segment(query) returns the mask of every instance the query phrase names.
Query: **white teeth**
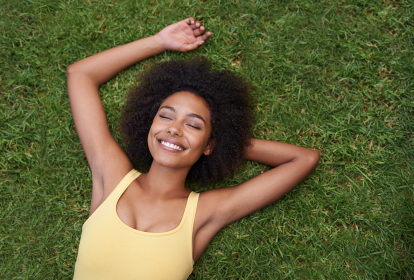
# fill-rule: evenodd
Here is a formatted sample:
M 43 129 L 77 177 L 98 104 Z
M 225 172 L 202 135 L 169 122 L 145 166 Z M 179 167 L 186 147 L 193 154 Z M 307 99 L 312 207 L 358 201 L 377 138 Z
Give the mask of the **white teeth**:
M 179 150 L 183 150 L 182 148 L 178 146 L 171 143 L 165 141 L 161 141 L 161 145 L 162 144 L 165 146 L 175 149 Z

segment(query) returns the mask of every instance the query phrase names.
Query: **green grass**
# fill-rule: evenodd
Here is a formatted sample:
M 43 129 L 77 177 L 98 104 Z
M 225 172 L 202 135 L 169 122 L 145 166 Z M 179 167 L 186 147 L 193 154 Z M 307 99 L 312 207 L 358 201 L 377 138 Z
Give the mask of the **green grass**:
M 146 69 L 150 63 L 174 58 L 204 55 L 213 61 L 217 68 L 232 69 L 248 79 L 257 89 L 255 136 L 309 147 L 321 151 L 321 161 L 316 171 L 283 199 L 221 230 L 197 263 L 191 279 L 414 279 L 414 139 L 414 36 L 414 5 L 412 1 L 301 0 L 291 1 L 251 1 L 245 0 L 217 1 L 49 0 L 0 1 L 0 279 L 71 279 L 83 223 L 88 215 L 91 192 L 91 174 L 74 128 L 66 91 L 66 68 L 69 64 L 103 50 L 154 34 L 164 26 L 189 16 L 201 19 L 214 36 L 197 51 L 183 54 L 167 52 L 128 69 L 104 85 L 101 90 L 111 129 L 118 140 L 117 122 L 126 92 L 133 86 L 137 73 Z M 235 185 L 263 171 L 268 167 L 251 162 L 247 162 L 234 176 L 213 187 Z

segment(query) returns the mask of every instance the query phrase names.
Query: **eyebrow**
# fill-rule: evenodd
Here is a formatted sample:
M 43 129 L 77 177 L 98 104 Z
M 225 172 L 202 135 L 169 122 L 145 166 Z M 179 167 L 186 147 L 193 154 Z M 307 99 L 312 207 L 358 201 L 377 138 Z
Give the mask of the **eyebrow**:
M 199 115 L 194 113 L 190 113 L 188 114 L 187 115 L 187 116 L 197 118 L 201 120 L 206 124 L 206 121 Z M 168 109 L 174 112 L 176 112 L 175 108 L 170 106 L 162 106 L 160 109 L 160 110 L 164 108 Z

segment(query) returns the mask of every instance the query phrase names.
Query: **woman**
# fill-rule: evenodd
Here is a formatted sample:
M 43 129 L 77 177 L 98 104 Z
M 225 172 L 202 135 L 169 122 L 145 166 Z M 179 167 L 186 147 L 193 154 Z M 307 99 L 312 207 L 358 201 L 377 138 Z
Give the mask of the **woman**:
M 315 151 L 289 144 L 248 138 L 250 119 L 246 110 L 248 106 L 248 86 L 240 79 L 226 72 L 214 72 L 203 58 L 187 63 L 182 61 L 163 64 L 142 79 L 137 93 L 130 96 L 123 114 L 122 130 L 127 142 L 129 158 L 109 132 L 104 111 L 98 92 L 99 86 L 130 65 L 167 50 L 184 52 L 196 49 L 211 36 L 202 25 L 191 17 L 164 28 L 156 35 L 105 51 L 82 60 L 68 67 L 68 90 L 72 112 L 76 128 L 92 172 L 93 188 L 89 219 L 84 223 L 75 270 L 75 279 L 186 279 L 192 270 L 193 261 L 197 261 L 215 234 L 224 226 L 249 214 L 277 200 L 296 186 L 314 170 L 319 160 L 319 154 Z M 198 182 L 215 181 L 232 172 L 241 157 L 276 167 L 237 186 L 211 190 L 196 194 L 184 185 L 187 177 Z M 201 84 L 214 93 L 216 84 L 228 79 L 231 85 L 224 85 L 224 93 L 227 104 L 243 115 L 223 117 L 224 111 L 210 96 L 194 88 Z M 152 96 L 146 88 L 152 87 L 163 88 L 163 78 L 169 79 L 187 73 L 192 74 L 193 69 L 200 72 L 189 82 L 173 88 L 161 98 Z M 228 119 L 235 128 L 228 126 L 228 130 L 241 132 L 228 139 L 222 135 L 227 128 L 221 124 Z M 140 174 L 134 170 L 131 161 L 140 167 L 150 166 L 148 173 Z M 200 73 L 206 73 L 209 84 L 205 81 Z M 140 108 L 150 113 L 140 114 Z M 140 137 L 145 140 L 132 143 Z M 147 130 L 143 122 L 149 123 Z

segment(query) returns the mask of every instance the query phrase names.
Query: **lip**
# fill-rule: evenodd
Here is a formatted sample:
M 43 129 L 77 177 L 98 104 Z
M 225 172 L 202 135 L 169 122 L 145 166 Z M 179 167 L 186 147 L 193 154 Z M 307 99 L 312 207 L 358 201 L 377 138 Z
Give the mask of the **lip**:
M 188 148 L 186 148 L 179 142 L 175 140 L 168 138 L 161 138 L 157 140 L 162 148 L 168 151 L 178 152 L 182 152 L 186 150 Z M 184 150 L 179 150 L 165 146 L 166 145 L 161 144 L 162 140 L 163 141 L 173 144 L 182 148 Z

